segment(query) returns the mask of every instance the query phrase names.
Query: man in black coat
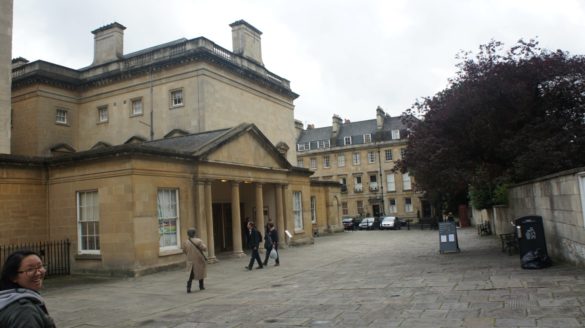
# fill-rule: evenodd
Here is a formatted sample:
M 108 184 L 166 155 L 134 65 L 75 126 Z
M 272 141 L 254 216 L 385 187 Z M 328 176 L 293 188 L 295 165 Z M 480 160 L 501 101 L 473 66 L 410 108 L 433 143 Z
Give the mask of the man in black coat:
M 248 270 L 252 270 L 253 265 L 255 259 L 258 263 L 257 269 L 262 269 L 263 265 L 261 260 L 259 254 L 258 248 L 261 241 L 261 234 L 257 231 L 253 222 L 248 222 L 247 225 L 247 246 L 251 251 L 251 256 L 250 260 L 249 265 L 245 267 Z

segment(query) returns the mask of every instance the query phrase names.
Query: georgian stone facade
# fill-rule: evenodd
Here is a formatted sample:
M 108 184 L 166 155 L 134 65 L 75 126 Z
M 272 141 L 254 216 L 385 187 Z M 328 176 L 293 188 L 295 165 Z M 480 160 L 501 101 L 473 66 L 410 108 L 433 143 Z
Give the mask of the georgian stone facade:
M 180 247 L 189 227 L 196 227 L 199 235 L 209 247 L 209 259 L 215 261 L 219 252 L 243 256 L 243 227 L 248 219 L 262 227 L 271 219 L 278 228 L 283 245 L 313 243 L 311 194 L 323 194 L 315 208 L 333 231 L 336 227 L 339 185 L 310 185 L 310 170 L 294 167 L 297 158 L 293 148 L 296 138 L 293 115 L 295 94 L 287 81 L 264 68 L 260 51 L 260 31 L 242 20 L 231 24 L 235 42 L 232 53 L 204 38 L 178 40 L 131 54 L 123 54 L 123 25 L 114 23 L 95 30 L 95 53 L 92 65 L 76 70 L 41 61 L 30 63 L 20 57 L 13 61 L 12 100 L 12 154 L 0 154 L 0 244 L 69 239 L 72 244 L 72 271 L 77 272 L 138 275 L 185 263 Z
M 298 159 L 298 166 L 307 168 L 314 172 L 312 179 L 337 182 L 341 184 L 341 215 L 354 217 L 390 215 L 415 221 L 420 217 L 431 215 L 429 205 L 421 200 L 422 194 L 415 191 L 413 176 L 392 171 L 396 160 L 402 156 L 402 151 L 406 146 L 407 132 L 399 117 L 390 117 L 378 106 L 376 120 L 353 122 L 343 122 L 338 116 L 334 116 L 332 126 L 320 128 L 310 126 L 303 130 L 299 130 L 299 137 L 297 141 Z

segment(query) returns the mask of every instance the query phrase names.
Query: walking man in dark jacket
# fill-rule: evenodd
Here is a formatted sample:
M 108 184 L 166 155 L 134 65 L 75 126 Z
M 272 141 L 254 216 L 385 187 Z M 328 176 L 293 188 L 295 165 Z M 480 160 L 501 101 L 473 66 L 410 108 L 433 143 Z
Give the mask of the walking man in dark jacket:
M 266 253 L 264 263 L 265 266 L 268 265 L 268 261 L 270 257 L 270 254 L 273 249 L 277 252 L 277 256 L 275 259 L 275 266 L 279 266 L 278 243 L 278 232 L 271 221 L 267 225 L 267 230 L 265 236 L 265 245 Z
M 255 260 L 257 261 L 258 265 L 257 269 L 262 269 L 263 265 L 261 260 L 259 254 L 258 248 L 261 241 L 261 234 L 257 231 L 253 222 L 247 222 L 247 246 L 251 251 L 251 256 L 250 260 L 249 265 L 245 267 L 248 270 L 252 270 L 253 265 Z

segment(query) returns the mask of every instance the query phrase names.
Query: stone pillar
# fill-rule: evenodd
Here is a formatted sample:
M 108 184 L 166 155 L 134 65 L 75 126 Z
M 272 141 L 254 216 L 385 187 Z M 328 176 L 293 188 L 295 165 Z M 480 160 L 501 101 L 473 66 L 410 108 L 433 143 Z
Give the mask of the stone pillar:
M 195 196 L 195 227 L 198 233 L 197 234 L 204 242 L 204 243 L 208 244 L 207 237 L 207 233 L 205 228 L 206 224 L 205 219 L 205 203 L 204 182 L 200 181 L 195 181 L 195 188 L 196 189 Z
M 241 257 L 245 255 L 242 248 L 242 233 L 241 229 L 240 208 L 239 182 L 234 181 L 232 184 L 232 195 L 231 199 L 232 219 L 232 228 L 233 232 L 232 236 L 233 242 L 233 254 L 238 257 Z
M 264 233 L 265 235 L 264 227 L 265 227 L 263 207 L 263 191 L 262 184 L 260 183 L 256 183 L 255 185 L 256 207 L 256 217 L 255 219 L 256 227 L 262 234 L 265 239 Z M 260 243 L 259 249 L 263 249 L 264 247 L 264 243 Z
M 276 200 L 276 223 L 278 234 L 279 242 L 283 245 L 287 243 L 285 243 L 284 234 L 285 226 L 284 219 L 283 196 L 283 190 L 282 185 L 278 184 L 275 186 Z
M 292 222 L 293 218 L 291 218 L 292 210 L 292 194 L 290 191 L 289 185 L 285 184 L 282 189 L 283 207 L 284 229 L 282 230 L 283 238 L 283 245 L 287 245 L 287 242 L 284 230 L 290 230 L 292 235 L 294 232 L 294 222 Z
M 207 226 L 207 238 L 208 258 L 208 262 L 213 263 L 219 262 L 218 261 L 215 255 L 214 244 L 214 227 L 213 222 L 212 199 L 212 193 L 211 182 L 207 181 L 204 188 L 205 190 L 205 214 Z

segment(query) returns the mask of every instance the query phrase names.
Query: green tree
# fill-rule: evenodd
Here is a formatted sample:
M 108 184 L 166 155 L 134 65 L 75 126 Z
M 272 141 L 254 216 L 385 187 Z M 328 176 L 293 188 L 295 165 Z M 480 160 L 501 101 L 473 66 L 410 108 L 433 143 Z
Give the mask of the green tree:
M 481 46 L 478 55 L 473 58 L 471 53 L 462 53 L 458 58 L 462 60 L 458 66 L 459 70 L 446 89 L 433 96 L 418 101 L 402 115 L 410 131 L 409 143 L 404 157 L 397 165 L 397 169 L 411 171 L 420 189 L 442 196 L 467 194 L 471 187 L 472 198 L 482 199 L 482 207 L 490 206 L 495 202 L 494 193 L 498 193 L 501 202 L 502 186 L 556 172 L 585 165 L 585 60 L 583 56 L 572 56 L 560 50 L 552 52 L 539 47 L 537 41 L 520 41 L 508 50 L 504 50 L 501 42 L 493 41 Z

